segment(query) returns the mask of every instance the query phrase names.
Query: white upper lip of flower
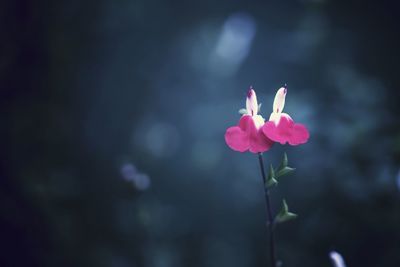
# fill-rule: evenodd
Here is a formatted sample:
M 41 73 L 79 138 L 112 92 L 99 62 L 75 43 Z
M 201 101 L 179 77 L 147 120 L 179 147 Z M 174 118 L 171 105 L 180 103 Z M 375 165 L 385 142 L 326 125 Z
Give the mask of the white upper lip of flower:
M 246 109 L 248 114 L 252 116 L 254 116 L 258 114 L 258 106 L 257 97 L 255 92 L 251 87 L 247 94 L 246 103 Z
M 277 92 L 274 99 L 273 106 L 273 112 L 280 113 L 281 113 L 284 107 L 285 103 L 285 99 L 287 92 L 287 88 L 285 87 L 281 87 Z
M 335 267 L 346 267 L 343 257 L 338 253 L 336 251 L 332 251 L 331 253 L 330 251 L 330 258 L 331 258 L 333 263 Z
M 284 108 L 285 104 L 285 100 L 287 92 L 287 88 L 285 87 L 281 87 L 277 92 L 274 99 L 273 105 L 273 109 L 269 119 L 269 121 L 273 121 L 277 124 L 282 116 L 290 118 L 291 117 L 287 114 L 282 112 Z
M 258 115 L 259 110 L 259 106 L 257 101 L 257 97 L 255 92 L 253 88 L 251 87 L 247 94 L 246 102 L 246 106 L 247 114 L 251 116 L 252 116 L 255 126 L 258 129 L 260 129 L 263 125 L 265 121 L 263 117 L 260 115 Z

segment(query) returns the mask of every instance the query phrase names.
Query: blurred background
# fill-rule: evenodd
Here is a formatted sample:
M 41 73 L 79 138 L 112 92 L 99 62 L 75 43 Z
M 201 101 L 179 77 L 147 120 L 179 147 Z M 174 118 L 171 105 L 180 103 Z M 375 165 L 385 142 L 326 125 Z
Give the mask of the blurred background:
M 284 266 L 332 266 L 328 255 L 333 249 L 341 253 L 349 267 L 400 267 L 400 141 L 399 10 L 394 1 L 345 1 L 321 0 L 277 1 L 159 1 L 155 0 L 31 1 L 0 1 L 0 104 L 1 114 L 0 247 L 0 266 L 196 267 L 267 266 L 264 195 L 257 158 L 254 154 L 234 152 L 227 147 L 223 137 L 227 127 L 235 125 L 240 117 L 238 110 L 244 107 L 246 91 L 251 84 L 256 89 L 263 116 L 268 119 L 276 90 L 285 83 L 289 86 L 285 110 L 297 121 L 307 125 L 312 135 L 307 144 L 295 147 L 276 145 L 265 154 L 265 163 L 278 165 L 285 151 L 288 155 L 290 165 L 297 168 L 295 174 L 283 178 L 272 193 L 273 209 L 277 211 L 284 196 L 291 210 L 299 215 L 298 219 L 277 227 L 278 254 Z

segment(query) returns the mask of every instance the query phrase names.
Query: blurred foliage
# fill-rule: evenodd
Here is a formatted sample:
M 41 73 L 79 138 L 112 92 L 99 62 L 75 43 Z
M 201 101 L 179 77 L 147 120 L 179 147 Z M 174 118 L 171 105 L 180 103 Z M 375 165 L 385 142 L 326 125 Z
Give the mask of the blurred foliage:
M 282 84 L 287 83 L 289 90 L 285 109 L 298 121 L 307 125 L 311 132 L 310 143 L 297 147 L 274 146 L 265 156 L 266 163 L 277 166 L 285 150 L 297 172 L 280 180 L 273 196 L 274 209 L 278 212 L 283 195 L 299 218 L 293 222 L 281 225 L 278 234 L 278 254 L 286 266 L 330 266 L 329 252 L 334 249 L 342 254 L 348 266 L 398 267 L 400 263 L 400 170 L 399 76 L 398 71 L 399 53 L 398 10 L 394 2 L 310 0 L 292 1 L 198 1 L 76 1 L 15 1 L 0 1 L 1 54 L 0 59 L 1 134 L 2 146 L 0 192 L 0 266 L 147 266 L 151 267 L 182 266 L 265 266 L 267 262 L 263 190 L 256 155 L 236 153 L 228 149 L 223 140 L 224 130 L 238 121 L 237 110 L 244 107 L 244 95 L 249 85 L 256 87 L 263 117 L 268 118 L 274 93 Z M 131 166 L 127 179 L 125 166 Z

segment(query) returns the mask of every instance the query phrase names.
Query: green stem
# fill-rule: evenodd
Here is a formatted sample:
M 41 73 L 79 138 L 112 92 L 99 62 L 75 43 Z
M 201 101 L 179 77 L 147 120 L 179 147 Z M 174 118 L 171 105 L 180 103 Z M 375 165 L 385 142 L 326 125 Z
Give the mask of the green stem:
M 258 157 L 262 176 L 263 180 L 263 184 L 265 195 L 266 206 L 267 214 L 267 227 L 269 234 L 269 245 L 270 255 L 271 267 L 276 267 L 275 243 L 274 238 L 274 219 L 272 213 L 271 202 L 270 200 L 268 187 L 266 185 L 267 180 L 265 171 L 262 153 L 258 153 Z

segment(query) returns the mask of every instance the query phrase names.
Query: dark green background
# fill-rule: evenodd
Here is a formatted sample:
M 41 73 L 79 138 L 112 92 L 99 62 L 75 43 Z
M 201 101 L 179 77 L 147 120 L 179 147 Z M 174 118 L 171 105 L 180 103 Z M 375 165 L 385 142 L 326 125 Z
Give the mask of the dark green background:
M 275 91 L 286 82 L 289 88 L 285 109 L 294 119 L 307 125 L 311 133 L 309 143 L 296 147 L 276 145 L 264 155 L 267 163 L 278 164 L 285 150 L 288 154 L 291 165 L 297 168 L 295 174 L 284 178 L 272 193 L 274 210 L 278 209 L 281 197 L 285 197 L 291 210 L 299 214 L 298 220 L 280 226 L 277 230 L 278 254 L 285 266 L 331 266 L 328 253 L 335 249 L 343 255 L 349 267 L 398 267 L 400 263 L 400 201 L 399 46 L 399 10 L 393 1 L 347 1 L 317 0 L 289 1 L 158 1 L 154 0 L 76 1 L 15 1 L 0 1 L 0 108 L 1 112 L 0 249 L 0 266 L 102 266 L 106 267 L 263 266 L 267 264 L 264 199 L 256 155 L 233 152 L 225 145 L 223 137 L 226 128 L 237 123 L 248 86 L 253 85 L 257 92 L 263 116 L 268 118 Z M 234 53 L 224 60 L 215 56 L 215 48 L 227 22 L 231 17 L 240 19 L 233 27 L 240 33 L 255 30 L 248 55 L 237 64 Z M 121 167 L 131 163 L 152 182 L 147 190 L 139 190 L 121 176 Z

